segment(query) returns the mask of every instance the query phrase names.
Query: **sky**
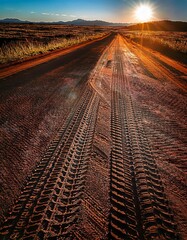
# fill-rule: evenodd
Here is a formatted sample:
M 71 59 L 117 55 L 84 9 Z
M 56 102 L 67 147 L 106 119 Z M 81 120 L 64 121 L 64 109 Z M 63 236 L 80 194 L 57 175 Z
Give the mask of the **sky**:
M 0 0 L 0 19 L 9 18 L 17 18 L 22 20 L 37 21 L 69 21 L 74 20 L 79 18 L 87 20 L 102 20 L 112 22 L 127 22 L 131 23 L 138 22 L 134 15 L 135 10 L 137 6 L 143 3 L 150 5 L 153 11 L 153 16 L 151 20 L 162 20 L 162 19 L 187 21 L 187 0 Z

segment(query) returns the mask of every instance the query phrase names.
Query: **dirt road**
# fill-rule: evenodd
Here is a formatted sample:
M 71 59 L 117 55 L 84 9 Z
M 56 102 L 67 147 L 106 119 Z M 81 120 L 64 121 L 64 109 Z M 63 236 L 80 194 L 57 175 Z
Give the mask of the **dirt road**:
M 1 153 L 2 159 L 1 164 L 2 178 L 1 204 L 6 214 L 8 206 L 12 206 L 13 200 L 18 199 L 1 227 L 1 235 L 6 239 L 138 239 L 185 239 L 187 235 L 187 226 L 186 157 L 187 153 L 186 142 L 186 77 L 185 67 L 171 60 L 167 62 L 165 58 L 156 55 L 129 42 L 120 35 L 111 35 L 105 39 L 92 44 L 61 57 L 5 79 L 1 79 L 1 137 Z

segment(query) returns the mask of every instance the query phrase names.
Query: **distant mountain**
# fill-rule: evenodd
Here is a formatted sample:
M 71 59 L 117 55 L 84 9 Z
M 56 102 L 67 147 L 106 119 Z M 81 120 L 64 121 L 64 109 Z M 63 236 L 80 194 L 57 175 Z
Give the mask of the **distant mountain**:
M 84 26 L 126 26 L 129 24 L 125 23 L 114 23 L 98 20 L 94 20 L 90 21 L 88 20 L 78 19 L 76 20 L 65 22 L 65 24 L 73 25 Z
M 164 20 L 162 21 L 157 21 L 144 23 L 138 24 L 133 25 L 129 26 L 128 27 L 129 30 L 142 30 L 159 31 L 174 31 L 187 32 L 187 22 L 178 21 L 174 21 Z
M 127 26 L 131 24 L 125 23 L 112 23 L 99 20 L 95 20 L 91 21 L 87 20 L 79 19 L 71 21 L 63 22 L 65 21 L 51 22 L 34 22 L 24 21 L 17 19 L 9 18 L 4 19 L 0 20 L 0 23 L 32 23 L 49 24 L 56 24 L 69 25 L 86 26 Z
M 0 23 L 31 23 L 28 21 L 24 21 L 14 18 L 8 18 L 0 20 Z

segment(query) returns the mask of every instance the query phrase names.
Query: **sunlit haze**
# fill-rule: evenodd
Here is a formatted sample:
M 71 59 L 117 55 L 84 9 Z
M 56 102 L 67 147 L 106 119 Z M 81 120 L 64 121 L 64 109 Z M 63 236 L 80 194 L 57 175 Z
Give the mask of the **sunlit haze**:
M 102 20 L 112 22 L 138 22 L 150 20 L 161 20 L 165 19 L 172 20 L 180 20 L 187 21 L 187 16 L 186 12 L 187 6 L 187 0 L 141 0 L 96 0 L 92 1 L 84 0 L 29 0 L 0 0 L 0 19 L 7 18 L 18 18 L 22 20 L 37 21 L 69 21 L 74 20 L 79 18 L 87 20 Z M 151 8 L 146 10 L 145 8 L 140 8 L 140 6 L 150 6 Z M 135 18 L 135 11 L 138 11 Z M 152 10 L 154 14 L 152 15 Z
M 135 16 L 137 20 L 143 22 L 150 21 L 152 19 L 153 15 L 153 11 L 151 7 L 151 6 L 145 4 L 141 4 L 139 7 L 138 5 L 135 11 Z

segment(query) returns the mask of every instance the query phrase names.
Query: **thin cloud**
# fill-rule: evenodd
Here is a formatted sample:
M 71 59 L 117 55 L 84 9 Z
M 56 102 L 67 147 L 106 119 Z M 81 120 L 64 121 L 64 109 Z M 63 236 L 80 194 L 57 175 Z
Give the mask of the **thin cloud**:
M 65 14 L 55 13 L 44 12 L 40 14 L 45 15 L 47 15 L 50 16 L 48 15 L 53 16 L 61 16 L 65 17 L 69 16 Z M 29 12 L 33 14 L 34 13 L 36 12 Z M 74 17 L 76 16 L 72 15 L 70 16 Z
M 41 15 L 51 16 L 55 16 L 60 17 L 60 16 L 64 17 L 68 17 L 75 18 L 78 16 L 74 15 L 69 15 L 57 13 L 44 12 L 40 14 L 43 14 Z M 36 12 L 29 12 L 33 14 Z

